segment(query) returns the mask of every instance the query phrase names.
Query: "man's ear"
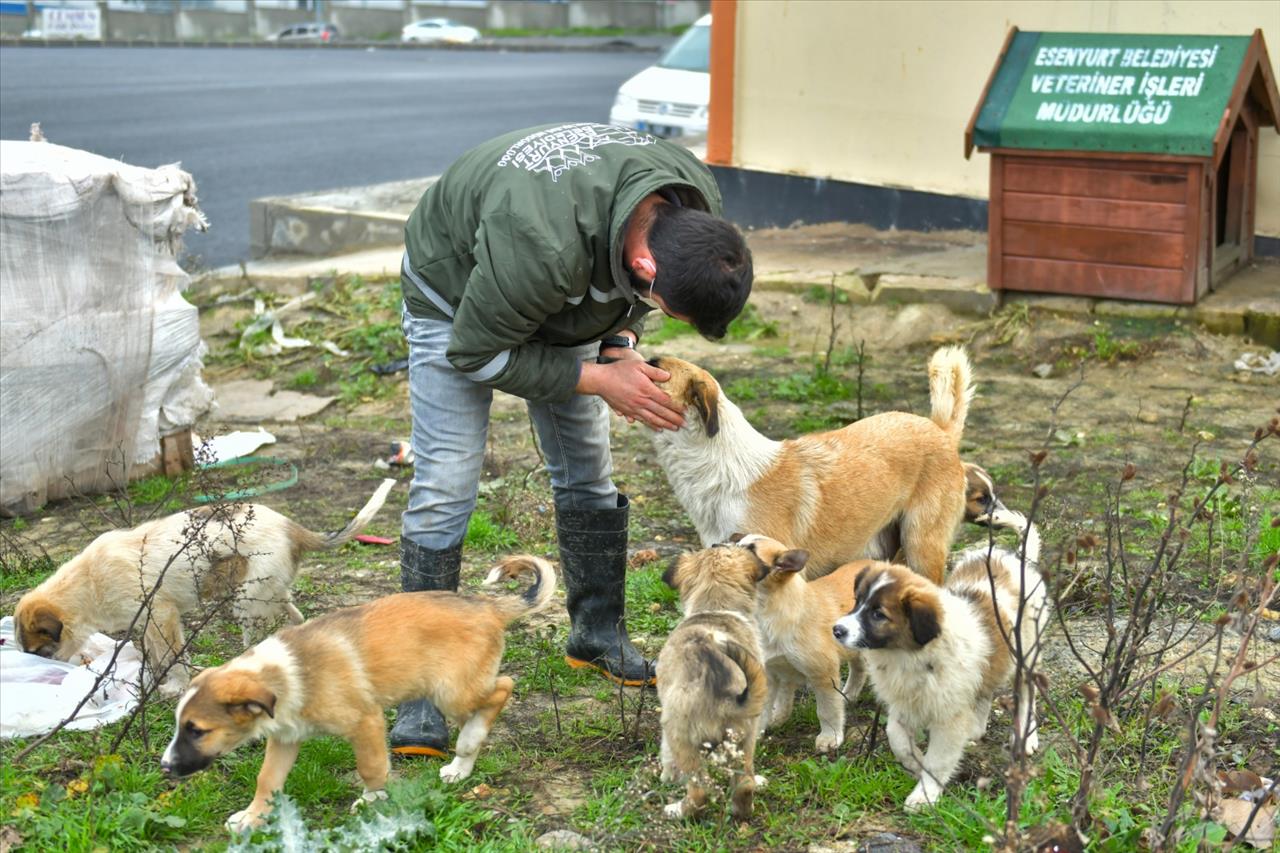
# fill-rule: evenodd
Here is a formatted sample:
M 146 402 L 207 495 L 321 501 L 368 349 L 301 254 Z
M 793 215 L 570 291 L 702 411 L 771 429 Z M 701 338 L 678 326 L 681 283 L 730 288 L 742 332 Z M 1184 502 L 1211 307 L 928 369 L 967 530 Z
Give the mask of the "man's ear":
M 719 391 L 715 384 L 694 379 L 690 384 L 689 388 L 690 402 L 699 413 L 705 426 L 706 434 L 708 438 L 714 437 L 719 431 L 718 416 L 718 405 Z
M 910 626 L 913 640 L 922 647 L 938 637 L 940 633 L 940 622 L 935 601 L 926 600 L 912 594 L 906 594 L 902 600 L 902 608 Z
M 801 549 L 792 549 L 784 552 L 775 559 L 772 571 L 777 572 L 793 573 L 802 571 L 809 558 L 809 553 Z
M 642 256 L 634 259 L 632 266 L 634 272 L 651 282 L 655 279 L 657 272 L 655 263 L 651 258 Z

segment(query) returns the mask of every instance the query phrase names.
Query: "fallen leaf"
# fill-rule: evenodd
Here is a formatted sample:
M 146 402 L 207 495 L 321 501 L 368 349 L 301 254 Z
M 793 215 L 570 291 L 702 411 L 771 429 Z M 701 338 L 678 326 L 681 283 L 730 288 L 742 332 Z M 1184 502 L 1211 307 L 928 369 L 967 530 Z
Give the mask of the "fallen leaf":
M 1235 796 L 1246 791 L 1251 791 L 1262 786 L 1261 777 L 1251 771 L 1237 769 L 1235 770 L 1220 770 L 1217 774 L 1218 778 L 1223 784 L 1223 792 L 1229 796 Z
M 632 568 L 636 568 L 647 563 L 653 562 L 659 559 L 659 553 L 654 549 L 645 549 L 637 550 L 632 556 L 629 563 Z
M 478 799 L 482 799 L 487 798 L 492 795 L 493 791 L 491 787 L 484 783 L 482 783 L 469 790 L 469 798 Z
M 1241 839 L 1255 848 L 1269 849 L 1273 841 L 1275 833 L 1274 824 L 1278 807 L 1274 805 L 1265 805 L 1258 810 L 1245 835 Z M 1255 805 L 1242 799 L 1230 799 L 1222 802 L 1214 811 L 1216 820 L 1223 824 L 1233 836 L 1239 836 Z

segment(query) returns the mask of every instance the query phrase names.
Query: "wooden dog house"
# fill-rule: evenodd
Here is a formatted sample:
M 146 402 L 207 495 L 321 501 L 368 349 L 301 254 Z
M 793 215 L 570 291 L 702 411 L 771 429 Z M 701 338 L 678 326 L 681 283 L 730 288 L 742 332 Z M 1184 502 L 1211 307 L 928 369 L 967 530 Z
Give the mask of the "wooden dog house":
M 1015 290 L 1190 304 L 1252 258 L 1260 127 L 1276 127 L 1280 101 L 1261 30 L 1250 36 L 1185 36 L 1023 32 L 1012 28 L 964 135 L 966 159 L 975 147 L 990 154 L 988 285 L 994 290 Z

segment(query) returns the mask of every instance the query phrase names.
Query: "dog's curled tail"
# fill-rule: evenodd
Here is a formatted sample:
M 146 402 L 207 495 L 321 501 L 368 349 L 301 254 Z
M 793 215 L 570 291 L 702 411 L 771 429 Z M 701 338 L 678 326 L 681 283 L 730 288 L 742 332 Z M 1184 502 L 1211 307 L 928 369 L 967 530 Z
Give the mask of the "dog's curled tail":
M 970 363 L 964 349 L 958 346 L 940 348 L 931 357 L 928 368 L 931 410 L 931 420 L 949 435 L 958 444 L 964 429 L 968 408 L 974 394 Z
M 1002 507 L 989 515 L 989 523 L 993 526 L 1016 530 L 1025 540 L 1025 555 L 1027 564 L 1038 564 L 1041 544 L 1039 532 L 1035 524 L 1030 522 L 1022 513 Z
M 753 688 L 765 683 L 767 679 L 766 672 L 755 654 L 741 644 L 731 639 L 713 640 L 708 637 L 700 652 L 704 670 L 706 688 L 714 695 L 733 700 L 740 705 L 746 704 Z
M 522 594 L 505 596 L 495 601 L 509 621 L 543 610 L 554 597 L 556 582 L 555 571 L 547 560 L 527 554 L 506 557 L 490 571 L 483 584 L 487 586 L 492 586 L 504 581 L 512 580 L 526 572 L 534 574 L 534 582 Z
M 301 552 L 333 548 L 344 543 L 360 532 L 368 524 L 383 505 L 391 489 L 397 481 L 389 478 L 383 480 L 374 493 L 351 521 L 342 530 L 320 533 L 315 532 L 295 523 L 291 525 L 290 532 L 294 547 Z

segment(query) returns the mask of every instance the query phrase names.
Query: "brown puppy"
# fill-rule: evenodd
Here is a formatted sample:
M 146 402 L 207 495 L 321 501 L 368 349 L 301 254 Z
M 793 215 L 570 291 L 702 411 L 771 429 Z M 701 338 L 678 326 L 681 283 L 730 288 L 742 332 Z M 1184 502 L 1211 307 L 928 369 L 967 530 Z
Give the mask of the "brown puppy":
M 721 751 L 734 767 L 731 785 L 731 813 L 739 820 L 750 819 L 756 786 L 764 781 L 753 775 L 754 750 L 767 691 L 767 679 L 754 619 L 755 584 L 770 568 L 751 550 L 730 545 L 720 545 L 682 556 L 667 569 L 663 580 L 679 591 L 684 618 L 668 638 L 657 660 L 657 689 L 661 710 L 662 741 L 661 746 L 662 781 L 686 781 L 686 797 L 665 807 L 664 814 L 673 820 L 698 815 L 708 799 L 705 766 L 709 751 Z
M 996 494 L 994 483 L 988 472 L 976 463 L 963 462 L 965 478 L 964 509 L 964 521 L 981 526 L 988 526 L 990 513 L 1007 509 Z M 868 547 L 866 557 L 900 563 L 906 560 L 902 551 L 900 525 L 896 521 L 879 532 Z
M 1037 569 L 1039 535 L 1021 514 L 1006 510 L 993 514 L 990 523 L 1026 533 L 1025 556 L 998 548 L 977 547 L 962 554 L 943 588 L 901 566 L 873 562 L 858 571 L 854 608 L 831 628 L 837 641 L 848 648 L 863 650 L 873 688 L 888 713 L 887 736 L 896 758 L 920 780 L 904 804 L 911 811 L 936 802 L 960 762 L 967 741 L 984 735 L 994 693 L 1010 679 L 1014 664 L 1010 643 L 1017 641 L 1027 660 L 1035 661 L 1048 618 L 1046 589 Z M 1032 695 L 1024 683 L 1019 707 L 1025 711 L 1013 722 L 1029 754 L 1038 746 Z M 927 751 L 922 754 L 915 741 L 921 729 L 927 733 Z
M 965 474 L 957 450 L 973 390 L 968 359 L 961 348 L 938 349 L 929 362 L 931 418 L 898 412 L 875 415 L 839 429 L 776 442 L 757 432 L 707 371 L 677 358 L 659 358 L 650 362 L 672 374 L 661 386 L 678 403 L 689 406 L 696 416 L 686 417 L 682 429 L 652 433 L 657 456 L 680 503 L 690 515 L 704 544 L 725 540 L 736 531 L 749 530 L 810 552 L 807 576 L 817 577 L 844 563 L 865 556 L 881 530 L 897 522 L 907 564 L 933 581 L 941 582 L 952 537 L 965 509 Z
M 168 673 L 160 689 L 167 695 L 179 695 L 190 678 L 185 664 L 169 667 L 185 643 L 181 616 L 197 611 L 202 602 L 228 596 L 248 648 L 252 634 L 283 613 L 296 624 L 304 619 L 293 603 L 290 590 L 303 552 L 336 547 L 360 532 L 383 504 L 395 480 L 386 478 L 351 522 L 341 531 L 321 534 L 310 531 L 264 505 L 229 505 L 184 511 L 125 530 L 106 532 L 20 600 L 15 611 L 15 635 L 24 652 L 70 661 L 94 632 L 121 632 L 131 627 L 143 599 L 159 584 L 143 621 L 146 654 L 152 674 Z
M 820 578 L 807 582 L 801 574 L 808 556 L 804 551 L 790 550 L 776 540 L 753 534 L 737 539 L 739 545 L 755 552 L 770 568 L 758 585 L 756 618 L 764 651 L 770 691 L 762 720 L 762 730 L 785 722 L 791 716 L 796 690 L 806 683 L 814 693 L 821 729 L 815 741 L 816 751 L 829 752 L 844 743 L 845 703 L 857 697 L 866 679 L 861 653 L 831 641 L 830 626 L 854 606 L 854 577 L 869 561 L 851 562 Z M 839 682 L 843 663 L 849 663 L 849 674 L 842 688 Z
M 444 592 L 401 593 L 341 610 L 279 632 L 227 664 L 201 672 L 177 705 L 177 730 L 160 763 L 167 774 L 179 778 L 197 772 L 246 741 L 266 736 L 268 745 L 251 805 L 228 818 L 227 826 L 235 832 L 258 825 L 269 810 L 268 800 L 283 786 L 303 740 L 320 733 L 339 735 L 351 743 L 365 791 L 352 807 L 383 797 L 389 766 L 384 708 L 412 699 L 429 698 L 451 722 L 461 725 L 453 761 L 439 769 L 445 783 L 467 778 L 494 721 L 513 691 L 513 679 L 497 675 L 504 647 L 504 630 L 511 621 L 546 607 L 555 592 L 555 574 L 549 563 L 534 556 L 509 557 L 488 574 L 486 585 L 532 571 L 537 579 L 522 596 L 483 597 Z

